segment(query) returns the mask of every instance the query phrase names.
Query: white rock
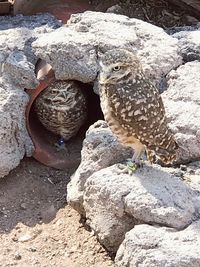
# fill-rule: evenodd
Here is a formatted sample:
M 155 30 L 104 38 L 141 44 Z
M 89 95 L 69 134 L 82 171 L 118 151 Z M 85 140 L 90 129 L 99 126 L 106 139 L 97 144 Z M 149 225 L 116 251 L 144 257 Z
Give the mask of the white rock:
M 29 157 L 32 153 L 33 146 L 26 129 L 25 122 L 24 112 L 29 99 L 26 93 L 22 90 L 13 86 L 4 83 L 0 83 L 0 116 L 1 120 L 0 129 L 0 149 L 1 153 L 0 158 L 0 177 L 7 175 L 9 171 L 16 167 L 25 154 Z
M 85 82 L 90 82 L 94 81 L 97 75 L 98 67 L 98 54 L 106 51 L 112 48 L 119 47 L 125 47 L 130 49 L 138 55 L 143 63 L 145 71 L 155 81 L 159 82 L 162 76 L 167 74 L 170 70 L 181 64 L 181 58 L 178 53 L 179 49 L 177 39 L 171 37 L 160 28 L 137 19 L 131 19 L 125 16 L 113 14 L 87 11 L 81 14 L 72 15 L 71 18 L 66 25 L 55 31 L 44 35 L 35 41 L 33 45 L 37 55 L 52 65 L 55 71 L 57 79 L 76 79 Z
M 196 221 L 184 230 L 180 231 L 176 231 L 170 228 L 152 226 L 143 224 L 134 227 L 131 231 L 126 234 L 125 239 L 121 245 L 116 255 L 115 261 L 116 267 L 134 267 L 138 266 L 143 267 L 189 267 L 187 266 L 196 267 L 200 267 L 200 252 L 199 248 L 200 244 L 200 237 L 199 233 L 200 229 L 200 221 Z
M 71 179 L 71 180 L 67 187 L 68 191 L 67 196 L 68 203 L 76 209 L 80 214 L 85 214 L 83 206 L 83 194 L 85 190 L 85 183 L 90 175 L 99 170 L 106 167 L 113 165 L 114 163 L 123 161 L 131 157 L 133 152 L 132 150 L 121 145 L 113 135 L 111 131 L 107 126 L 107 124 L 103 121 L 98 121 L 89 128 L 86 134 L 86 137 L 83 143 L 83 148 L 81 153 L 82 157 L 81 163 L 76 172 Z
M 162 168 L 158 166 L 145 166 L 137 170 L 132 176 L 122 173 L 117 165 L 114 165 L 96 172 L 88 178 L 85 187 L 85 192 L 83 196 L 84 200 L 83 204 L 86 214 L 87 222 L 97 235 L 99 240 L 110 250 L 115 251 L 122 241 L 127 230 L 131 228 L 136 224 L 143 222 L 144 223 L 157 224 L 171 227 L 179 229 L 184 229 L 199 213 L 199 209 L 197 212 L 197 207 L 200 203 L 198 196 L 190 187 L 183 183 L 179 178 L 168 172 L 167 168 Z
M 200 45 L 200 23 L 194 26 L 178 28 L 178 32 L 174 33 L 175 34 L 171 35 L 179 40 L 180 51 L 183 58 L 185 62 L 189 61 L 200 60 L 200 49 L 199 51 Z
M 180 149 L 179 153 L 181 161 L 190 161 L 200 157 L 200 92 L 199 88 L 200 82 L 200 76 L 196 74 L 200 72 L 200 62 L 196 61 L 193 62 L 189 62 L 181 66 L 176 70 L 171 71 L 168 76 L 168 88 L 162 95 L 167 113 L 169 119 L 170 125 L 173 130 Z

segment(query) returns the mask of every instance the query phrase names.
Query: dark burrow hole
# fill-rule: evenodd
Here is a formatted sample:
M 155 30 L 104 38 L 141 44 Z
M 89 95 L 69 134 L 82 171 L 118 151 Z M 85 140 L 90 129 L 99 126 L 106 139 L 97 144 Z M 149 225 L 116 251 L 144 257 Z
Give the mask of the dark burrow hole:
M 93 90 L 93 85 L 88 84 L 80 83 L 80 87 L 86 95 L 88 112 L 88 116 L 86 121 L 82 127 L 79 130 L 77 134 L 65 142 L 65 149 L 60 148 L 59 143 L 60 136 L 56 135 L 45 128 L 39 120 L 36 113 L 34 103 L 31 107 L 29 117 L 29 123 L 31 127 L 31 131 L 34 135 L 35 139 L 39 144 L 39 148 L 41 145 L 41 149 L 45 149 L 48 150 L 48 153 L 52 153 L 55 160 L 60 159 L 66 160 L 66 168 L 69 167 L 67 163 L 68 159 L 70 159 L 70 167 L 78 166 L 80 162 L 81 158 L 81 154 L 82 144 L 85 137 L 85 133 L 92 124 L 99 120 L 103 120 L 104 118 L 100 105 L 100 101 L 99 97 Z M 51 166 L 51 164 L 48 165 Z

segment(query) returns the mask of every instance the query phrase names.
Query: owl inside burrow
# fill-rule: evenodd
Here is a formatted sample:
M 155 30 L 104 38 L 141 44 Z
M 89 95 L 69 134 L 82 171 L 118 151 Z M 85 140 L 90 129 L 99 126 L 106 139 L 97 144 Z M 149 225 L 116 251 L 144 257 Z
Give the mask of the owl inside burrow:
M 80 87 L 80 84 L 76 81 L 56 81 L 51 84 L 43 91 L 40 94 L 37 98 L 35 102 L 35 109 L 37 116 L 39 120 L 45 128 L 56 135 L 60 136 L 59 144 L 60 146 L 64 145 L 64 141 L 68 140 L 72 137 L 76 135 L 80 128 L 85 122 L 87 118 L 87 103 L 86 96 L 83 91 Z
M 137 166 L 140 162 L 140 156 L 146 151 L 148 160 L 152 163 L 160 161 L 165 165 L 171 165 L 176 159 L 176 151 L 178 147 L 170 130 L 167 123 L 164 106 L 158 89 L 150 82 L 149 78 L 146 77 L 139 60 L 133 53 L 125 49 L 115 49 L 107 51 L 105 54 L 99 54 L 99 63 L 100 67 L 99 76 L 99 86 L 101 105 L 105 120 L 113 133 L 122 144 L 133 148 L 134 152 L 132 160 Z

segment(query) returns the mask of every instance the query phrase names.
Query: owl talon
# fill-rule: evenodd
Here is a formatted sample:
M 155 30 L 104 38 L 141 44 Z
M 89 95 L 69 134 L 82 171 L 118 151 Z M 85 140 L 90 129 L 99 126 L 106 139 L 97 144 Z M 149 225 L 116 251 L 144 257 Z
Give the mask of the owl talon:
M 138 169 L 139 165 L 133 162 L 127 162 L 128 173 L 131 175 L 132 174 Z

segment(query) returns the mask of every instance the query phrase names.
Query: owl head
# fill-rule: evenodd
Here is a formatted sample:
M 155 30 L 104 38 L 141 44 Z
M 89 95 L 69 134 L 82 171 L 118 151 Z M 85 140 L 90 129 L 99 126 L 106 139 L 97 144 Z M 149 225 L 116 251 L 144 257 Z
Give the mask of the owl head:
M 134 79 L 138 73 L 141 69 L 141 66 L 138 58 L 131 52 L 127 50 L 123 49 L 113 49 L 108 51 L 104 54 L 100 56 L 99 67 L 100 65 L 99 82 L 101 84 L 114 84 L 122 82 L 130 78 Z

